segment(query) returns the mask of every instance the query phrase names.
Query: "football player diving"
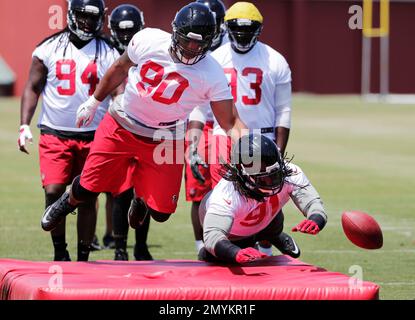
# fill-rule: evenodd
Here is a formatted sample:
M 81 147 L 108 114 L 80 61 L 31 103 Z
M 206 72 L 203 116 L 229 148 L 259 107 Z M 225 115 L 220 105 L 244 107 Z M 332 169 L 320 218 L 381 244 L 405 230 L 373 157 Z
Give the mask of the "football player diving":
M 264 258 L 268 256 L 253 247 L 257 241 L 267 240 L 283 253 L 295 258 L 300 257 L 300 250 L 292 237 L 283 232 L 284 217 L 280 212 L 281 208 L 291 199 L 306 218 L 291 230 L 314 235 L 320 232 L 325 226 L 327 218 L 320 196 L 299 167 L 283 159 L 275 142 L 266 136 L 254 133 L 242 137 L 232 148 L 231 162 L 223 165 L 221 173 L 223 177 L 210 193 L 208 193 L 202 201 L 199 212 L 200 220 L 202 224 L 205 247 L 199 251 L 199 259 L 212 262 L 217 261 L 232 263 L 244 263 Z

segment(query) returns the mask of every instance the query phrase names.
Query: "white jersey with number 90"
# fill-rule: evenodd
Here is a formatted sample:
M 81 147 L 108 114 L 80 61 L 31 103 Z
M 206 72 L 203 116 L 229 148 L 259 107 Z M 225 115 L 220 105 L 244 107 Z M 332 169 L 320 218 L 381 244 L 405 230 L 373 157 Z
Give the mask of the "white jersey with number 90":
M 128 77 L 128 81 L 122 103 L 123 110 L 128 116 L 147 126 L 155 128 L 172 126 L 178 121 L 187 119 L 194 106 L 205 105 L 211 101 L 218 101 L 232 99 L 226 78 L 219 64 L 208 55 L 204 59 L 193 65 L 187 65 L 174 61 L 169 52 L 171 41 L 171 34 L 158 29 L 150 28 L 145 28 L 134 36 L 128 47 L 128 56 L 137 66 L 130 68 Z

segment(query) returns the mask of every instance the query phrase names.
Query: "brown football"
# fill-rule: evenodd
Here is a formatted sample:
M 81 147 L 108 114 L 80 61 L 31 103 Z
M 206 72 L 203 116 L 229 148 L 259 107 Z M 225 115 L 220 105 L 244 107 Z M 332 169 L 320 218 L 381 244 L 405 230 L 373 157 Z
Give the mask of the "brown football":
M 342 215 L 342 225 L 344 232 L 349 240 L 354 244 L 359 247 L 366 249 L 380 249 L 383 245 L 383 236 L 382 231 L 379 225 L 375 219 L 368 214 L 360 211 L 345 211 Z

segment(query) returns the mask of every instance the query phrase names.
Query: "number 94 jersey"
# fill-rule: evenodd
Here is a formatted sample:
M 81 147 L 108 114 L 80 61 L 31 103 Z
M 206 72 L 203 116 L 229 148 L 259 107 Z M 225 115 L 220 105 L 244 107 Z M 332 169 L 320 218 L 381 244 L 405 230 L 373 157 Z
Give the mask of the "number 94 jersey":
M 279 53 L 264 43 L 258 42 L 250 52 L 243 54 L 239 54 L 233 50 L 230 42 L 223 45 L 210 54 L 215 58 L 222 67 L 227 77 L 239 115 L 243 121 L 250 129 L 254 129 L 282 127 L 290 128 L 291 116 L 291 71 L 284 57 Z M 214 134 L 225 134 L 215 121 Z M 276 139 L 274 133 L 268 129 L 266 135 L 272 139 Z
M 58 130 L 75 132 L 86 131 L 94 131 L 98 126 L 109 106 L 110 97 L 104 100 L 99 107 L 91 125 L 85 128 L 77 128 L 75 124 L 76 120 L 76 114 L 78 107 L 90 97 L 94 92 L 100 80 L 111 65 L 119 56 L 118 52 L 114 49 L 110 48 L 103 40 L 92 40 L 80 50 L 68 40 L 68 32 L 64 32 L 51 39 L 44 42 L 35 49 L 32 56 L 41 60 L 47 69 L 47 80 L 42 95 L 42 110 L 38 122 L 38 126 L 43 125 Z M 98 52 L 97 61 L 94 62 L 96 53 Z

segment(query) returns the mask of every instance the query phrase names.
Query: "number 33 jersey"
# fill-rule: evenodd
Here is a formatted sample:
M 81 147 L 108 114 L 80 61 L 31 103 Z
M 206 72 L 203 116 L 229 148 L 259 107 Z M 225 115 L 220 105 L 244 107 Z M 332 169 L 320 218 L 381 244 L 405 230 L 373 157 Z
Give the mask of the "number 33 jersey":
M 122 103 L 123 110 L 131 118 L 146 126 L 157 128 L 173 126 L 179 121 L 185 120 L 196 105 L 205 105 L 211 101 L 219 101 L 233 99 L 225 76 L 221 67 L 213 58 L 208 55 L 196 64 L 188 65 L 174 61 L 169 52 L 171 41 L 171 34 L 156 28 L 145 28 L 137 33 L 130 42 L 128 48 L 128 55 L 131 61 L 137 65 L 129 69 L 128 81 Z
M 76 120 L 76 114 L 78 107 L 90 97 L 94 92 L 99 82 L 112 64 L 119 56 L 118 52 L 110 47 L 102 40 L 97 43 L 95 39 L 92 40 L 86 45 L 80 49 L 74 46 L 68 39 L 68 33 L 63 33 L 57 37 L 46 41 L 37 47 L 31 55 L 41 60 L 47 69 L 47 80 L 42 95 L 42 110 L 38 122 L 38 126 L 43 125 L 57 130 L 77 132 L 84 131 L 94 131 L 98 126 L 109 106 L 110 97 L 104 100 L 99 107 L 91 125 L 85 128 L 77 128 L 75 124 Z M 97 61 L 93 62 L 98 49 Z
M 227 77 L 238 112 L 242 120 L 250 129 L 273 128 L 280 126 L 290 128 L 291 123 L 291 71 L 284 57 L 279 53 L 264 43 L 258 42 L 250 52 L 243 54 L 239 54 L 232 49 L 230 41 L 213 52 L 211 54 L 218 62 L 222 67 Z M 226 135 L 215 120 L 214 134 Z M 275 134 L 268 129 L 266 135 L 273 140 L 275 139 Z

